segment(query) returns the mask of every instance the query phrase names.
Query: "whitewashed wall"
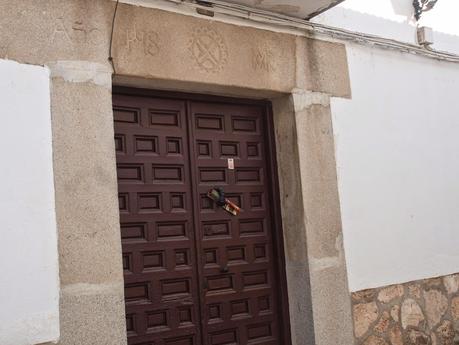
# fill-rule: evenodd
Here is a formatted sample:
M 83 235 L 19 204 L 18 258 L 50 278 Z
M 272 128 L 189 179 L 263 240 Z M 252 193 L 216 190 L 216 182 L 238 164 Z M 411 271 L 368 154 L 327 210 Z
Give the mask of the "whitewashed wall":
M 344 241 L 350 287 L 352 291 L 459 272 L 459 65 L 346 42 L 352 89 L 352 100 L 333 99 L 332 103 L 333 125 L 335 134 L 338 177 L 342 214 Z M 316 19 L 326 24 L 402 40 L 414 42 L 414 26 L 410 20 L 412 13 L 411 0 L 346 0 L 343 4 Z M 455 13 L 446 14 L 445 5 L 450 5 L 450 12 L 459 4 L 456 0 L 440 0 L 434 10 L 428 14 L 433 28 L 444 30 L 448 27 L 459 31 L 459 26 L 450 22 Z M 459 37 L 450 34 L 450 42 L 459 52 Z
M 439 0 L 432 11 L 426 12 L 422 15 L 420 22 L 416 23 L 414 19 L 414 10 L 412 4 L 412 0 L 345 0 L 342 4 L 316 17 L 313 21 L 358 32 L 366 33 L 393 39 L 409 43 L 416 44 L 416 25 L 423 26 L 428 26 L 434 29 L 434 43 L 432 47 L 435 49 L 459 54 L 459 46 L 457 42 L 459 31 L 458 17 L 459 11 L 459 1 L 455 0 Z
M 54 190 L 52 164 L 52 150 L 49 73 L 48 68 L 20 64 L 10 61 L 0 60 L 0 116 L 1 120 L 0 145 L 1 168 L 0 173 L 0 338 L 0 345 L 28 345 L 57 340 L 59 336 L 59 322 L 58 307 L 59 295 L 57 238 L 54 205 Z

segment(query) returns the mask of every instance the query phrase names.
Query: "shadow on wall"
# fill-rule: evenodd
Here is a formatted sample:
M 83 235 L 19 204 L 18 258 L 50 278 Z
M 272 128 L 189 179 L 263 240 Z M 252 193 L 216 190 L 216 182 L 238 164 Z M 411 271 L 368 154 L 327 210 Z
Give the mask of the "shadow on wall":
M 398 15 L 403 16 L 406 18 L 406 22 L 410 22 L 413 18 L 414 14 L 413 0 L 391 0 L 392 7 L 394 11 L 394 13 Z

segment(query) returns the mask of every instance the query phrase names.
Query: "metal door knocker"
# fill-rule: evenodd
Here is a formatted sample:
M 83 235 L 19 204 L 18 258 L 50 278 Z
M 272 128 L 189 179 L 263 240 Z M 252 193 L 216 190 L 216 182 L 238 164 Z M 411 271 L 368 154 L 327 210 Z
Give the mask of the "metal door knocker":
M 224 189 L 220 187 L 216 187 L 212 189 L 207 193 L 207 196 L 215 202 L 215 203 L 226 211 L 230 213 L 235 216 L 239 214 L 240 211 L 240 207 L 235 204 L 225 197 Z

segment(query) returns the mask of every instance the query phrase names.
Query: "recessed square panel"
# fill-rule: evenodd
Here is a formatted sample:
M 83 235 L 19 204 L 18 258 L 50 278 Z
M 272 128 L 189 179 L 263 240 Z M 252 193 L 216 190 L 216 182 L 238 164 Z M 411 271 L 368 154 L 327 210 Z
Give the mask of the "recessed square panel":
M 143 165 L 139 164 L 118 164 L 117 167 L 117 172 L 118 180 L 121 182 L 139 182 L 143 181 Z
M 264 233 L 264 219 L 240 219 L 239 224 L 239 228 L 241 236 L 243 236 L 258 235 Z
M 132 271 L 132 266 L 131 268 L 132 262 L 132 253 L 123 253 L 122 256 L 123 270 L 128 271 Z
M 261 157 L 260 152 L 259 143 L 252 142 L 248 142 L 250 143 L 247 143 L 247 154 L 248 158 L 259 158 Z
M 129 211 L 129 194 L 127 193 L 119 193 L 118 195 L 119 211 L 123 213 L 128 213 Z
M 155 136 L 135 136 L 134 138 L 135 142 L 134 146 L 135 148 L 135 152 L 144 154 L 146 153 L 153 154 L 157 154 L 159 153 L 158 148 L 158 138 Z
M 262 296 L 258 298 L 258 308 L 260 313 L 265 313 L 270 311 L 270 305 L 271 305 L 269 296 Z
M 168 328 L 168 323 L 167 312 L 168 311 L 165 310 L 161 311 L 147 312 L 147 328 L 149 332 L 154 332 L 163 331 Z
M 226 183 L 226 169 L 224 168 L 200 168 L 199 170 L 199 174 L 200 182 L 205 184 Z
M 227 254 L 228 262 L 238 262 L 245 261 L 245 248 L 241 246 L 237 246 L 235 247 L 228 247 L 227 250 Z
M 244 272 L 243 275 L 243 284 L 244 288 L 262 287 L 266 287 L 268 283 L 268 275 L 266 271 L 257 271 L 253 272 Z
M 205 249 L 204 252 L 204 260 L 206 265 L 217 264 L 217 255 L 218 249 L 214 248 L 210 249 Z
M 247 326 L 247 335 L 249 340 L 259 340 L 262 338 L 267 338 L 272 336 L 271 325 L 268 323 L 264 323 L 262 324 L 258 324 Z
M 227 290 L 233 290 L 233 279 L 232 275 L 226 274 L 225 275 L 211 276 L 206 278 L 208 287 L 208 292 L 213 292 Z
M 209 336 L 210 340 L 209 344 L 214 345 L 235 345 L 239 344 L 237 337 L 237 332 L 234 328 L 233 330 L 227 330 L 215 332 L 210 333 Z
M 125 153 L 126 148 L 125 143 L 125 136 L 121 134 L 115 134 L 115 149 L 117 153 Z
M 191 293 L 190 287 L 190 283 L 188 279 L 172 279 L 168 280 L 164 280 L 160 282 L 161 290 L 161 294 L 163 298 L 169 298 L 178 297 L 178 295 L 187 295 Z
M 254 246 L 254 255 L 256 260 L 263 260 L 267 258 L 266 247 L 266 245 L 264 244 L 257 244 L 255 245 Z
M 196 129 L 201 130 L 206 130 L 223 131 L 224 129 L 224 118 L 222 115 L 202 114 L 197 114 L 195 115 L 196 123 Z
M 236 177 L 236 183 L 243 184 L 260 184 L 262 181 L 262 176 L 261 169 L 259 168 L 238 168 L 235 173 Z
M 134 333 L 136 332 L 135 315 L 133 314 L 127 314 L 126 317 L 126 331 L 129 333 Z
M 197 345 L 199 344 L 195 344 L 194 337 L 192 336 L 187 336 L 185 337 L 165 339 L 165 345 Z M 155 345 L 157 344 L 153 344 L 151 345 Z
M 263 194 L 261 193 L 251 193 L 250 196 L 250 205 L 252 209 L 263 209 Z
M 152 165 L 153 173 L 153 183 L 183 183 L 184 181 L 183 166 L 179 165 Z
M 236 317 L 237 318 L 249 316 L 249 301 L 246 299 L 242 300 L 231 301 L 230 306 L 231 304 L 231 314 L 232 318 Z
M 150 124 L 153 126 L 165 126 L 180 127 L 180 114 L 178 111 L 162 110 L 149 110 Z
M 197 141 L 197 152 L 199 157 L 210 158 L 212 155 L 212 142 L 210 141 Z
M 215 205 L 214 201 L 210 199 L 207 195 L 208 194 L 201 194 L 200 197 L 200 202 L 201 210 L 204 211 L 213 211 L 215 207 Z
M 175 252 L 175 263 L 176 267 L 185 266 L 189 266 L 190 262 L 190 257 L 189 250 L 185 248 L 186 249 L 176 249 Z
M 146 270 L 161 270 L 165 269 L 165 253 L 162 251 L 153 251 L 151 252 L 145 252 L 141 253 L 142 257 L 142 261 L 143 269 Z
M 146 283 L 140 283 L 126 284 L 125 287 L 125 298 L 126 302 L 136 302 L 145 301 L 149 299 L 148 287 L 148 283 L 144 282 Z
M 157 234 L 158 240 L 169 240 L 175 238 L 179 239 L 183 239 L 187 237 L 187 233 L 186 222 L 185 221 L 181 222 L 157 222 Z
M 170 137 L 166 138 L 166 144 L 167 154 L 170 155 L 178 155 L 182 154 L 182 139 L 180 138 L 173 138 Z
M 161 195 L 160 193 L 139 193 L 137 194 L 138 198 L 138 208 L 140 213 L 159 212 L 163 211 L 162 210 L 162 206 Z
M 146 241 L 146 236 L 147 232 L 146 230 L 147 224 L 145 223 L 121 223 L 120 225 L 121 235 L 122 241 L 129 242 L 142 241 Z
M 256 132 L 257 130 L 257 120 L 256 118 L 244 117 L 233 116 L 232 119 L 232 123 L 233 131 L 252 132 Z
M 226 157 L 226 156 L 231 157 L 238 157 L 239 155 L 239 144 L 236 142 L 220 142 L 220 155 Z
M 178 309 L 178 313 L 180 326 L 184 326 L 189 325 L 193 323 L 192 316 L 192 307 L 184 307 Z
M 119 106 L 114 106 L 113 108 L 114 120 L 115 122 L 127 124 L 138 124 L 140 117 L 140 109 L 136 108 L 123 107 Z
M 213 221 L 209 222 L 203 222 L 202 226 L 204 231 L 203 232 L 205 237 L 213 237 L 224 236 L 226 237 L 230 235 L 230 225 L 228 221 Z
M 171 209 L 174 213 L 175 212 L 185 211 L 185 194 L 183 193 L 171 193 L 170 196 L 171 205 Z
M 219 304 L 212 304 L 208 306 L 208 316 L 210 321 L 214 320 L 221 320 L 222 316 L 221 314 L 222 306 Z

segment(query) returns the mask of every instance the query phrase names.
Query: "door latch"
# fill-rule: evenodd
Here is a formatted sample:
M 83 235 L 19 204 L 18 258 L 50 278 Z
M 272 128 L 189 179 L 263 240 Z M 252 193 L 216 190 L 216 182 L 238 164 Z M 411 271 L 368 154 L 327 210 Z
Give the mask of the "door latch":
M 216 187 L 212 189 L 207 193 L 207 196 L 215 202 L 215 203 L 226 211 L 230 213 L 235 216 L 239 214 L 240 210 L 240 207 L 235 204 L 225 197 L 225 194 L 222 187 Z

